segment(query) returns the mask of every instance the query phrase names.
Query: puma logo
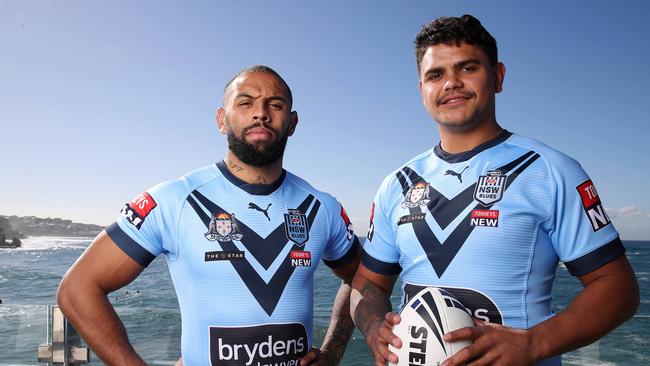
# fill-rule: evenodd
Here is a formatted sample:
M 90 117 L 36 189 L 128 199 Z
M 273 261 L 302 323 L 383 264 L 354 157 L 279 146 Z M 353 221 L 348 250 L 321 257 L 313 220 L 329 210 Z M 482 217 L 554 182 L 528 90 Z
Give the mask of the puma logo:
M 449 175 L 456 176 L 459 180 L 461 184 L 462 182 L 462 175 L 464 172 L 468 167 L 467 165 L 460 173 L 457 173 L 451 170 L 447 170 L 444 175 Z
M 267 211 L 272 204 L 273 203 L 269 203 L 266 209 L 263 209 L 256 205 L 255 203 L 249 202 L 249 206 L 248 207 L 249 209 L 253 209 L 261 212 L 265 215 L 268 220 L 269 222 L 270 220 L 270 218 Z

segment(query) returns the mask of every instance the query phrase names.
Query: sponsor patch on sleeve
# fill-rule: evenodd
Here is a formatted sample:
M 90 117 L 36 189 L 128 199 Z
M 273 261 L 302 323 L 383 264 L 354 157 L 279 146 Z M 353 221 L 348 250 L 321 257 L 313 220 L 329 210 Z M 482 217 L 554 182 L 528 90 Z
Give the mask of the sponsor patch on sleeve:
M 602 205 L 594 185 L 591 180 L 588 180 L 576 187 L 576 188 L 581 198 L 583 207 L 594 231 L 597 231 L 611 223 L 611 219 L 610 219 Z
M 372 238 L 374 233 L 374 217 L 375 203 L 373 202 L 371 209 L 370 217 L 369 230 L 368 228 L 367 239 L 372 242 Z
M 354 236 L 354 231 L 353 226 L 349 218 L 347 213 L 342 205 L 341 206 L 341 211 L 340 213 L 343 220 L 346 226 L 347 230 L 347 236 L 348 240 L 352 240 Z
M 146 192 L 144 192 L 134 198 L 131 202 L 125 204 L 120 213 L 132 224 L 139 230 L 141 226 L 145 219 L 149 214 L 157 205 L 153 198 Z

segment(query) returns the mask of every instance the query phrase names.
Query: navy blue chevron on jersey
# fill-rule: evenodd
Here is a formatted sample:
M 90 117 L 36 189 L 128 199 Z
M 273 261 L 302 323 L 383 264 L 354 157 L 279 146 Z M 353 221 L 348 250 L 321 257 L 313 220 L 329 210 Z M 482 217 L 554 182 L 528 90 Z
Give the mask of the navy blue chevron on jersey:
M 345 264 L 356 255 L 358 240 L 351 230 L 341 205 L 331 196 L 315 189 L 301 179 L 285 171 L 275 183 L 268 185 L 247 184 L 230 173 L 223 161 L 192 172 L 177 180 L 155 186 L 126 205 L 117 221 L 107 228 L 108 235 L 125 253 L 145 267 L 159 254 L 165 254 L 176 290 L 182 317 L 182 353 L 185 365 L 220 365 L 295 364 L 311 348 L 313 319 L 313 276 L 319 260 L 334 268 Z
M 592 182 L 577 162 L 563 154 L 537 141 L 504 131 L 500 136 L 466 153 L 448 154 L 438 146 L 414 158 L 384 180 L 374 200 L 369 234 L 362 259 L 365 266 L 376 273 L 401 276 L 405 303 L 425 286 L 443 287 L 461 301 L 477 318 L 518 328 L 528 328 L 551 317 L 551 289 L 558 261 L 562 261 L 573 275 L 579 276 L 594 270 L 623 254 L 624 248 L 600 201 Z M 559 364 L 559 358 L 548 359 L 545 364 Z

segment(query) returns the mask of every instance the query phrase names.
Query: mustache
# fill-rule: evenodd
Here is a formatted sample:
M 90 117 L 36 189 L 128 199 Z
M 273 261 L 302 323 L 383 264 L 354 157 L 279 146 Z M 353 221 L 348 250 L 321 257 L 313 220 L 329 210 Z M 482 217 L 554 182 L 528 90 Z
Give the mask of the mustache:
M 269 130 L 275 132 L 272 128 L 271 128 L 269 123 L 261 122 L 257 122 L 252 125 L 244 128 L 242 132 L 245 134 L 252 129 L 261 127 Z
M 448 93 L 441 97 L 436 100 L 437 104 L 441 104 L 443 103 L 445 99 L 449 98 L 451 96 L 459 96 L 459 95 L 466 98 L 471 98 L 475 97 L 476 93 L 469 91 L 454 91 L 449 93 Z

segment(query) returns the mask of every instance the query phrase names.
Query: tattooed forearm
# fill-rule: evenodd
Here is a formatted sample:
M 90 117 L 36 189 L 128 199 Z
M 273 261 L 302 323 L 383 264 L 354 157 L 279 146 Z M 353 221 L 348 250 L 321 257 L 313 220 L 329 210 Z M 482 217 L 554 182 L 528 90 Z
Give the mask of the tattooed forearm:
M 354 324 L 351 318 L 350 311 L 350 298 L 351 286 L 343 282 L 336 296 L 333 306 L 331 320 L 322 346 L 323 352 L 331 354 L 335 360 L 339 363 L 354 329 Z
M 378 322 L 383 321 L 386 314 L 392 310 L 392 306 L 389 297 L 380 287 L 367 280 L 360 288 L 352 291 L 351 302 L 354 323 L 366 337 L 369 329 Z

